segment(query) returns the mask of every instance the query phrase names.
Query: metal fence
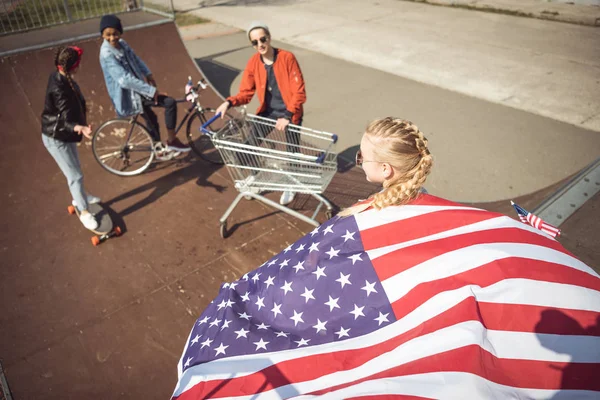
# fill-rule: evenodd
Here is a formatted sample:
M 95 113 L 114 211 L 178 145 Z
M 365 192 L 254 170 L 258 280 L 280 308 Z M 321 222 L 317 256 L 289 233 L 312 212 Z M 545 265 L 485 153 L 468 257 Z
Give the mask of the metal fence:
M 101 16 L 106 14 L 142 10 L 153 12 L 170 17 L 174 15 L 172 0 L 40 0 L 0 0 L 0 35 L 4 35 L 14 33 L 66 23 L 74 22 Z

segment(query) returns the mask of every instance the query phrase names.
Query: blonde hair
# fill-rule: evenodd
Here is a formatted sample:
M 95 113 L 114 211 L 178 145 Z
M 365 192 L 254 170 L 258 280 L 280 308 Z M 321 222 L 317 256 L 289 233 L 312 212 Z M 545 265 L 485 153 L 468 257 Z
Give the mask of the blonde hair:
M 395 172 L 392 178 L 383 182 L 384 190 L 371 196 L 367 201 L 344 210 L 338 214 L 343 217 L 356 214 L 372 206 L 377 209 L 406 204 L 418 196 L 431 170 L 433 159 L 428 148 L 428 142 L 421 131 L 412 122 L 398 118 L 388 117 L 381 119 L 377 119 L 369 124 L 365 132 L 367 139 L 377 144 L 374 148 L 374 156 L 375 160 L 391 165 Z

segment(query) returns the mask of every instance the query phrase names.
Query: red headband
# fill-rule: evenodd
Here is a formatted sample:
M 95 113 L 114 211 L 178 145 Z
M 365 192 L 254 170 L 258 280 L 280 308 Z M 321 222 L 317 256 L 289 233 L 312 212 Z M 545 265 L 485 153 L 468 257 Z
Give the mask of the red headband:
M 76 51 L 77 55 L 77 59 L 75 63 L 69 68 L 68 72 L 72 72 L 74 70 L 79 66 L 83 52 L 84 51 L 80 48 L 76 46 L 70 46 L 67 48 L 70 48 Z M 62 66 L 58 65 L 57 67 L 59 71 L 65 72 Z

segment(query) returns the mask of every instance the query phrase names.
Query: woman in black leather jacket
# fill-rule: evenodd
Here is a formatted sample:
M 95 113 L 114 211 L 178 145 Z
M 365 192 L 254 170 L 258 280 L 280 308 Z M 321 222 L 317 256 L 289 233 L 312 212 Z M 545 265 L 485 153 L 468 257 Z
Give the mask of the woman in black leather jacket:
M 85 100 L 77 84 L 71 77 L 78 69 L 83 51 L 77 47 L 58 47 L 55 56 L 55 62 L 56 70 L 49 75 L 44 108 L 42 115 L 42 139 L 45 146 L 57 163 L 67 180 L 70 191 L 73 198 L 73 203 L 80 211 L 80 220 L 87 229 L 94 229 L 98 228 L 98 223 L 93 215 L 87 211 L 89 204 L 100 202 L 99 198 L 87 194 L 83 185 L 83 176 L 80 165 L 77 148 L 77 143 L 81 141 L 83 135 L 91 139 L 92 131 L 86 120 L 86 107 Z

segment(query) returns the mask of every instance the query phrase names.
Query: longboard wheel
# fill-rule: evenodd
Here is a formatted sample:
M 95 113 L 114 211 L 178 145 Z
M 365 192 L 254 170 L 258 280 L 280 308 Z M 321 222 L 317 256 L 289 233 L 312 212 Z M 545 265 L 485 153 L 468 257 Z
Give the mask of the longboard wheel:
M 91 239 L 91 241 L 94 246 L 98 246 L 100 244 L 100 240 L 97 236 L 93 236 Z
M 76 214 L 75 213 L 76 211 L 73 205 L 69 205 L 67 210 L 70 215 Z
M 116 235 L 116 236 L 120 236 L 122 233 L 122 231 L 120 227 L 118 226 L 116 226 L 114 230 L 114 231 Z

